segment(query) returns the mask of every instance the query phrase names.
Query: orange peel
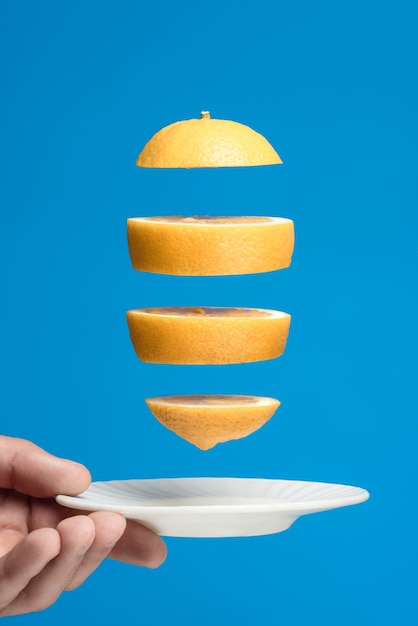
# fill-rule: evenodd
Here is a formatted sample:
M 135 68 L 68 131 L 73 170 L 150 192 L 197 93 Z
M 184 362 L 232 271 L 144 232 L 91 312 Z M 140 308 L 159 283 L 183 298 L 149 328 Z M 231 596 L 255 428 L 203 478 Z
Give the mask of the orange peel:
M 257 216 L 155 216 L 132 218 L 128 219 L 127 228 L 128 244 L 131 261 L 135 270 L 164 274 L 190 276 L 212 276 L 250 274 L 273 271 L 289 267 L 294 247 L 294 222 L 288 218 Z
M 211 119 L 208 111 L 203 111 L 200 118 L 179 121 L 164 127 L 155 134 L 146 144 L 137 159 L 136 164 L 141 167 L 152 168 L 202 168 L 270 165 L 281 164 L 282 160 L 272 146 L 263 136 L 246 125 L 231 120 Z
M 203 450 L 208 450 L 217 444 L 246 437 L 260 428 L 271 418 L 281 403 L 274 398 L 243 395 L 214 395 L 205 395 L 164 396 L 146 399 L 146 403 L 156 419 L 168 429 L 174 432 L 179 436 Z
M 139 359 L 145 362 L 171 364 L 195 365 L 247 363 L 273 359 L 280 356 L 284 351 L 288 335 L 291 317 L 287 313 L 266 309 L 219 307 L 160 307 L 129 310 L 126 314 L 132 343 Z

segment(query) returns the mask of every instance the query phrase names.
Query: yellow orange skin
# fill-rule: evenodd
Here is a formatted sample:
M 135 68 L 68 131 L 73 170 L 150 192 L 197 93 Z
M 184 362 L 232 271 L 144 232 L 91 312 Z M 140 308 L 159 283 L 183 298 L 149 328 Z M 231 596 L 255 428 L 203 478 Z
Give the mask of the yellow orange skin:
M 162 128 L 147 143 L 138 157 L 136 163 L 139 167 L 156 168 L 201 168 L 222 167 L 255 166 L 281 164 L 282 160 L 272 146 L 263 136 L 244 124 L 228 120 L 204 118 L 179 121 Z
M 135 270 L 162 274 L 190 276 L 212 276 L 250 274 L 279 270 L 290 266 L 294 245 L 294 225 L 292 220 L 281 218 L 259 217 L 193 217 L 172 216 L 153 218 L 129 218 L 127 227 L 128 243 L 131 261 Z
M 247 363 L 273 359 L 283 354 L 287 340 L 291 318 L 289 314 L 261 309 L 240 309 L 216 307 L 207 308 L 195 307 L 180 307 L 166 308 L 162 307 L 153 309 L 135 309 L 127 312 L 127 318 L 132 344 L 139 359 L 145 362 L 154 363 L 188 365 L 228 364 Z
M 227 395 L 223 396 L 211 395 L 191 395 L 187 396 L 171 396 L 151 398 L 145 400 L 154 417 L 167 428 L 204 451 L 213 448 L 216 444 L 245 437 L 262 427 L 272 416 L 280 405 L 279 401 L 273 398 L 260 398 L 252 396 Z

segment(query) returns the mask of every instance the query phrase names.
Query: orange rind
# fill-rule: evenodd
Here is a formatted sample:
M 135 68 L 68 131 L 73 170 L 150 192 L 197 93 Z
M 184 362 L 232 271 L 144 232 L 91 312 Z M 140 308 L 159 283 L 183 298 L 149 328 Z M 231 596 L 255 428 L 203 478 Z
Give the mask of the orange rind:
M 135 270 L 171 275 L 194 276 L 212 276 L 250 274 L 273 271 L 289 267 L 294 247 L 294 225 L 291 219 L 276 217 L 253 216 L 157 216 L 129 218 L 127 230 L 129 251 L 132 264 Z
M 208 307 L 161 307 L 136 309 L 127 312 L 127 319 L 132 343 L 136 353 L 141 361 L 152 363 L 192 365 L 227 364 L 247 363 L 273 359 L 280 356 L 284 351 L 288 335 L 291 316 L 286 313 L 269 309 Z
M 165 396 L 146 399 L 146 403 L 156 419 L 168 429 L 174 432 L 179 436 L 203 450 L 208 450 L 217 444 L 246 437 L 260 428 L 271 418 L 281 403 L 274 398 L 243 395 L 184 395 L 182 396 Z
M 272 146 L 262 135 L 245 125 L 231 120 L 211 119 L 209 112 L 203 111 L 200 119 L 192 119 L 179 121 L 164 127 L 151 137 L 139 155 L 136 162 L 138 166 L 148 168 L 201 168 L 255 166 L 281 164 L 282 160 Z

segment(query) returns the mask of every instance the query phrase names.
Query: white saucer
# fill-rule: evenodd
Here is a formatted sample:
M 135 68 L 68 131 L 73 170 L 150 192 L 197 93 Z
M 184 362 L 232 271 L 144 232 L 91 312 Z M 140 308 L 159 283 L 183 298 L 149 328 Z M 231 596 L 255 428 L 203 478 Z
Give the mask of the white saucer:
M 254 536 L 272 534 L 287 530 L 299 516 L 360 503 L 368 499 L 369 495 L 366 490 L 356 487 L 326 483 L 284 480 L 236 478 L 170 478 L 168 479 L 124 480 L 93 483 L 85 492 L 75 497 L 60 495 L 55 498 L 59 504 L 75 509 L 89 511 L 115 511 L 148 527 L 160 535 L 180 537 L 225 537 Z

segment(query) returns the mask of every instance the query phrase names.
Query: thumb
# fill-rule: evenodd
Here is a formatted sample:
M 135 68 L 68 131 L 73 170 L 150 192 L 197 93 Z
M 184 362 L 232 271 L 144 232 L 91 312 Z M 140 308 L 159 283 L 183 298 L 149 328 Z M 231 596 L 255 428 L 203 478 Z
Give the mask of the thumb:
M 12 489 L 27 495 L 43 498 L 55 496 L 59 494 L 76 495 L 87 489 L 91 481 L 90 472 L 82 465 L 72 461 L 55 457 L 29 441 L 12 437 L 0 436 L 0 488 Z

